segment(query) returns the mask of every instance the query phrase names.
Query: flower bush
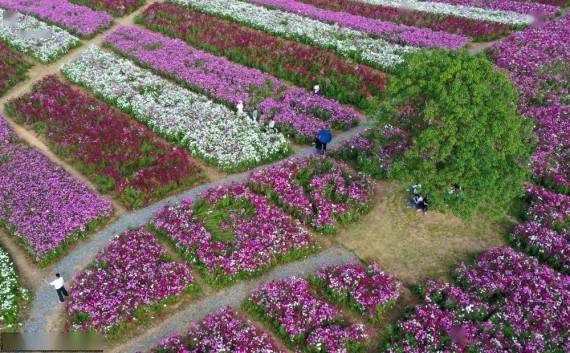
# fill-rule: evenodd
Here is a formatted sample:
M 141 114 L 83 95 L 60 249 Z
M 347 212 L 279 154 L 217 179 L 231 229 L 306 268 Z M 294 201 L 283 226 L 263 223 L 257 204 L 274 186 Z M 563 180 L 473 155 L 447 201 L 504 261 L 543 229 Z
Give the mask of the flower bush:
M 121 333 L 130 322 L 143 320 L 148 312 L 157 311 L 174 298 L 186 291 L 196 291 L 198 288 L 190 271 L 185 265 L 170 261 L 166 253 L 152 233 L 143 228 L 131 230 L 116 236 L 104 250 L 99 253 L 93 265 L 79 274 L 73 281 L 70 291 L 70 298 L 66 305 L 66 310 L 74 329 L 83 330 L 93 329 L 106 335 L 115 335 Z
M 561 231 L 564 230 L 570 230 L 570 196 L 558 193 L 532 184 L 527 184 L 527 195 L 531 203 L 527 213 L 530 219 L 541 224 Z
M 282 337 L 291 345 L 304 348 L 305 352 L 328 352 L 332 353 L 351 352 L 358 352 L 369 338 L 363 324 L 349 324 L 344 321 L 337 309 L 312 294 L 310 284 L 306 279 L 293 278 L 275 281 L 262 285 L 255 290 L 248 299 L 245 306 L 249 311 L 272 324 L 278 334 Z
M 66 246 L 79 238 L 110 217 L 113 211 L 111 203 L 95 194 L 82 183 L 45 157 L 39 151 L 18 143 L 1 117 L 0 134 L 8 144 L 0 144 L 0 227 L 16 238 L 42 267 L 63 252 Z
M 350 60 L 336 54 L 332 51 L 318 48 L 295 41 L 273 36 L 223 19 L 215 18 L 175 4 L 157 3 L 150 5 L 136 21 L 149 28 L 186 41 L 194 46 L 228 58 L 232 61 L 267 72 L 303 87 L 311 89 L 316 82 L 321 86 L 325 95 L 344 103 L 365 107 L 367 97 L 372 94 L 377 95 L 384 89 L 387 78 L 386 74 L 365 65 L 354 65 Z
M 0 328 L 11 328 L 17 324 L 18 324 L 18 318 L 21 302 L 27 294 L 26 290 L 20 287 L 17 274 L 13 263 L 8 253 L 4 249 L 0 247 L 0 282 L 2 285 L 0 288 Z
M 55 60 L 64 55 L 71 49 L 80 45 L 80 40 L 67 32 L 57 27 L 47 24 L 27 15 L 16 13 L 12 15 L 8 15 L 4 9 L 0 8 L 0 38 L 13 47 L 22 52 L 29 55 L 43 63 L 47 63 Z
M 89 7 L 98 10 L 105 11 L 115 16 L 124 16 L 132 12 L 144 4 L 146 2 L 143 0 L 70 0 L 71 2 Z
M 287 83 L 256 69 L 252 69 L 233 63 L 226 59 L 188 47 L 183 41 L 169 38 L 159 34 L 135 27 L 120 27 L 104 39 L 105 45 L 157 72 L 172 78 L 191 89 L 204 93 L 216 100 L 228 104 L 233 107 L 242 100 L 248 109 L 259 104 L 263 112 L 272 115 L 277 123 L 286 127 L 300 125 L 299 129 L 293 129 L 292 134 L 309 139 L 313 139 L 317 132 L 314 127 L 329 128 L 329 124 L 324 124 L 321 120 L 332 123 L 336 128 L 346 128 L 354 125 L 362 118 L 361 114 L 352 108 L 348 107 L 298 88 L 288 88 Z M 279 120 L 283 116 L 291 117 L 289 121 Z M 309 127 L 313 129 L 309 134 L 303 132 Z M 303 124 L 296 124 L 299 120 Z
M 20 121 L 34 127 L 55 145 L 55 150 L 73 161 L 88 176 L 92 178 L 102 192 L 115 191 L 128 207 L 140 207 L 178 187 L 190 185 L 200 177 L 200 169 L 185 150 L 168 145 L 145 127 L 135 122 L 128 116 L 61 81 L 55 76 L 48 76 L 34 85 L 33 91 L 8 103 L 6 109 Z
M 81 6 L 76 5 L 66 0 L 43 0 L 39 1 L 19 0 L 0 0 L 0 7 L 15 10 L 26 13 L 53 24 L 66 29 L 72 33 L 82 37 L 90 37 L 110 26 L 112 21 L 112 17 L 106 13 L 97 11 Z
M 259 329 L 250 321 L 243 318 L 229 306 L 218 310 L 208 315 L 199 323 L 192 325 L 187 336 L 173 336 L 163 340 L 151 351 L 154 353 L 191 353 L 210 352 L 214 350 L 218 352 L 237 352 L 260 353 L 280 353 L 282 352 L 268 334 Z
M 338 222 L 347 223 L 352 221 L 367 210 L 367 205 L 373 194 L 373 185 L 370 179 L 363 175 L 352 172 L 348 166 L 343 163 L 326 158 L 310 157 L 306 158 L 291 158 L 279 164 L 251 173 L 248 180 L 253 189 L 267 195 L 303 222 L 309 224 L 323 233 L 333 233 Z
M 401 55 L 416 50 L 417 48 L 388 43 L 384 40 L 372 37 L 362 32 L 347 28 L 337 26 L 279 10 L 270 9 L 236 0 L 173 0 L 173 2 L 188 6 L 213 16 L 225 18 L 272 34 L 290 39 L 298 39 L 306 43 L 326 49 L 332 49 L 343 55 L 353 58 L 380 68 L 391 68 L 403 61 Z
M 382 127 L 368 129 L 361 133 L 342 143 L 330 152 L 331 157 L 345 162 L 351 164 L 355 169 L 363 172 L 377 179 L 383 179 L 389 176 L 391 168 L 395 161 L 403 155 L 409 147 L 409 134 L 405 131 L 389 125 Z
M 224 170 L 232 170 L 245 169 L 259 164 L 277 159 L 289 153 L 289 146 L 283 135 L 260 131 L 260 126 L 244 115 L 239 115 L 224 107 L 186 89 L 181 88 L 114 54 L 92 46 L 81 54 L 78 58 L 62 67 L 62 71 L 67 78 L 74 82 L 82 85 L 110 104 L 115 105 L 150 127 L 160 135 L 171 141 L 188 148 L 192 154 L 199 156 Z
M 349 13 L 331 11 L 293 0 L 248 0 L 249 2 L 298 14 L 321 21 L 335 24 L 373 35 L 381 37 L 389 41 L 410 45 L 422 47 L 438 47 L 454 49 L 465 46 L 469 40 L 467 37 L 460 35 L 443 32 L 436 32 L 429 29 L 425 29 L 367 18 L 367 17 L 356 16 Z
M 366 318 L 375 322 L 379 322 L 382 318 L 385 312 L 393 306 L 400 295 L 400 290 L 401 284 L 390 275 L 381 271 L 378 264 L 374 263 L 366 267 L 355 263 L 353 264 L 325 266 L 309 279 L 314 283 L 321 288 L 328 298 L 348 306 L 354 311 L 365 316 Z
M 2 52 L 2 56 L 0 58 L 0 97 L 4 94 L 18 82 L 26 79 L 28 70 L 32 65 L 19 53 L 11 48 L 5 43 L 0 41 L 0 52 Z
M 270 204 L 266 197 L 254 194 L 244 184 L 235 183 L 228 186 L 221 186 L 206 190 L 195 203 L 191 199 L 183 200 L 178 207 L 168 206 L 159 213 L 152 223 L 158 232 L 167 236 L 183 254 L 186 259 L 197 266 L 205 276 L 208 283 L 218 286 L 229 284 L 240 278 L 247 278 L 257 275 L 276 263 L 300 258 L 315 250 L 316 246 L 302 226 L 279 208 Z

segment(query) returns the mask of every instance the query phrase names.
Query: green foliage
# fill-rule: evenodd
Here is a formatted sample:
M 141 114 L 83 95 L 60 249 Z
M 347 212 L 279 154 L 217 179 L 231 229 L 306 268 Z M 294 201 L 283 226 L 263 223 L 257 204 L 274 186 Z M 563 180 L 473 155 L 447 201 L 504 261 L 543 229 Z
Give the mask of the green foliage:
M 376 113 L 376 119 L 383 124 L 390 123 L 411 133 L 411 147 L 400 161 L 396 162 L 392 169 L 393 176 L 408 183 L 421 183 L 425 192 L 429 195 L 432 207 L 466 217 L 478 212 L 497 219 L 506 213 L 512 200 L 522 194 L 522 184 L 528 177 L 527 164 L 534 145 L 531 122 L 517 113 L 518 96 L 515 88 L 508 78 L 506 72 L 499 71 L 482 55 L 472 56 L 463 51 L 455 52 L 432 50 L 409 55 L 396 76 L 389 83 L 386 105 Z

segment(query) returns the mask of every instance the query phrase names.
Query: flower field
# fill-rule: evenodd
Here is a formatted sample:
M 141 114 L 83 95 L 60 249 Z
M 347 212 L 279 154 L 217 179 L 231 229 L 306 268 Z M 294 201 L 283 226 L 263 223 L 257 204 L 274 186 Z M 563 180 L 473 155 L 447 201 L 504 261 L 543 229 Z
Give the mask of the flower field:
M 329 159 L 323 159 L 314 157 L 306 158 L 292 158 L 274 166 L 250 173 L 249 182 L 254 190 L 264 193 L 304 223 L 309 224 L 317 230 L 326 234 L 335 232 L 337 223 L 349 223 L 367 211 L 367 204 L 373 194 L 373 185 L 370 179 L 362 174 L 356 174 L 345 164 Z
M 15 236 L 18 241 L 40 265 L 44 265 L 62 253 L 67 245 L 87 233 L 112 215 L 113 211 L 111 203 L 91 191 L 81 182 L 45 157 L 38 151 L 19 142 L 4 121 L 0 117 L 0 226 L 9 234 Z
M 218 286 L 229 284 L 240 278 L 246 278 L 257 275 L 276 263 L 298 259 L 315 250 L 316 245 L 307 232 L 298 221 L 294 220 L 279 208 L 273 205 L 263 196 L 255 194 L 242 184 L 236 184 L 209 189 L 197 201 L 185 200 L 177 207 L 167 207 L 159 213 L 153 223 L 158 232 L 170 239 L 189 262 L 198 267 L 205 276 L 208 283 Z
M 11 48 L 5 43 L 0 41 L 0 50 L 2 53 L 2 57 L 0 57 L 0 96 L 1 96 L 17 83 L 26 79 L 28 70 L 33 65 L 19 53 Z
M 0 247 L 0 283 L 2 283 L 2 287 L 0 289 L 0 328 L 10 328 L 14 326 L 18 323 L 18 316 L 20 312 L 20 307 L 22 299 L 22 295 L 25 293 L 25 289 L 21 288 L 19 283 L 18 276 L 13 263 L 8 253 L 4 249 Z
M 35 126 L 54 146 L 61 155 L 72 159 L 79 169 L 91 178 L 102 192 L 116 192 L 123 203 L 129 207 L 140 207 L 179 187 L 192 185 L 200 176 L 200 169 L 184 149 L 173 147 L 163 141 L 145 127 L 135 122 L 127 115 L 61 81 L 56 76 L 49 76 L 34 85 L 33 92 L 8 103 L 6 107 L 18 120 L 28 125 Z
M 66 305 L 66 310 L 74 329 L 83 330 L 93 329 L 106 335 L 120 334 L 126 327 L 128 323 L 144 320 L 146 315 L 156 311 L 183 293 L 197 290 L 192 274 L 186 266 L 169 260 L 166 252 L 157 241 L 153 234 L 143 228 L 135 230 L 131 230 L 117 236 L 97 258 L 92 266 L 82 272 L 74 279 L 70 292 L 71 298 Z
M 138 8 L 144 4 L 145 0 L 73 0 L 74 3 L 78 4 L 92 8 L 96 10 L 106 11 L 114 16 L 123 16 L 130 13 Z

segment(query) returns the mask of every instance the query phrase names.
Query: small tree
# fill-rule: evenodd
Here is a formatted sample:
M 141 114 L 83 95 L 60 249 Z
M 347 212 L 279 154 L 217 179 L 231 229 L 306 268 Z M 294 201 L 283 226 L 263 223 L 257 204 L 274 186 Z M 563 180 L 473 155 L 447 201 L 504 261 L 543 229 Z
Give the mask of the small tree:
M 408 56 L 404 65 L 389 83 L 386 108 L 379 111 L 376 118 L 382 123 L 389 123 L 408 131 L 411 137 L 411 147 L 401 160 L 395 164 L 392 170 L 393 176 L 406 182 L 421 183 L 425 192 L 430 196 L 430 207 L 451 211 L 459 216 L 470 216 L 474 211 L 497 217 L 504 216 L 513 199 L 522 193 L 522 184 L 528 177 L 528 161 L 533 148 L 534 141 L 531 122 L 517 113 L 518 94 L 504 71 L 499 71 L 482 55 L 472 56 L 465 52 L 452 52 L 436 50 L 416 53 Z

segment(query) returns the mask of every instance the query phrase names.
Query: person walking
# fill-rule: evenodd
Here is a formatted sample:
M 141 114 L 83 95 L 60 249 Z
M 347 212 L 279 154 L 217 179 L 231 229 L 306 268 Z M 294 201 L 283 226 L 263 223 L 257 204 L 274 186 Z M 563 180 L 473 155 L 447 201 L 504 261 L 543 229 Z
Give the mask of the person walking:
M 44 280 L 44 281 L 55 288 L 60 302 L 63 303 L 64 301 L 64 296 L 67 297 L 68 293 L 64 285 L 64 280 L 59 273 L 56 273 L 56 279 L 53 281 L 48 283 L 48 282 Z

